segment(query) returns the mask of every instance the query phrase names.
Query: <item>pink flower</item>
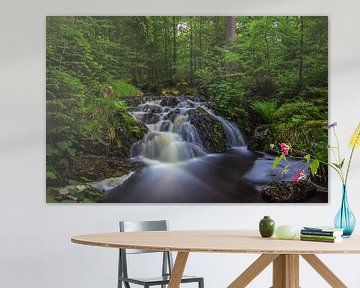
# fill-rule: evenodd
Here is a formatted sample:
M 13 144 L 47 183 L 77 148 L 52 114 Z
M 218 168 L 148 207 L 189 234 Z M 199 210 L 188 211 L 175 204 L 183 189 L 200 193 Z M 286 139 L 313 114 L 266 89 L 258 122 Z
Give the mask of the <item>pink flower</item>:
M 282 151 L 284 155 L 288 155 L 289 151 L 289 146 L 287 144 L 283 143 L 282 143 L 280 144 L 279 144 L 281 148 L 281 152 Z
M 293 181 L 296 183 L 301 182 L 299 181 L 303 179 L 306 178 L 306 175 L 304 170 L 297 170 L 294 177 Z

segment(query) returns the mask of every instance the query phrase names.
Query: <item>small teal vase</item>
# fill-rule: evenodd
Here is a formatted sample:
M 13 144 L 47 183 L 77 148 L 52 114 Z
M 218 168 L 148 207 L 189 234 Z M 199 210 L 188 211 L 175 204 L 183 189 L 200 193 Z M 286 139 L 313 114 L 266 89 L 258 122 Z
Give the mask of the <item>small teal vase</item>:
M 341 206 L 335 218 L 334 223 L 335 227 L 338 228 L 342 228 L 343 230 L 343 238 L 347 238 L 351 236 L 354 230 L 356 224 L 356 220 L 354 215 L 351 210 L 348 203 L 347 190 L 347 189 L 346 185 L 343 185 L 342 194 L 342 199 Z

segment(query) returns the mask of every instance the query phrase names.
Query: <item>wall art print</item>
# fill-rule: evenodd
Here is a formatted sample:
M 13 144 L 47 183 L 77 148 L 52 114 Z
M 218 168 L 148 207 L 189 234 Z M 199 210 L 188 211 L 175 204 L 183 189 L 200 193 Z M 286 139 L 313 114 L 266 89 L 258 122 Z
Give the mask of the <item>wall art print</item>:
M 102 17 L 50 16 L 46 18 L 46 103 L 47 107 L 46 148 L 46 198 L 48 203 L 269 203 L 321 203 L 328 202 L 328 170 L 321 162 L 327 162 L 328 133 L 327 129 L 328 109 L 328 18 L 312 16 L 225 16 L 140 16 Z M 312 176 L 305 154 L 310 154 L 320 160 L 320 167 L 316 175 Z M 283 142 L 292 155 L 272 170 L 273 160 L 282 153 Z

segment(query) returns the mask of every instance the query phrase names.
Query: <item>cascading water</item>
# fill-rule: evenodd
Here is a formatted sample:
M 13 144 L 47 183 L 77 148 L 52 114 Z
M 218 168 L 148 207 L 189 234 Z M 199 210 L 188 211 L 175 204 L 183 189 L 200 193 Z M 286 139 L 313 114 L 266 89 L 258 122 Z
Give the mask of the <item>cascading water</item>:
M 142 141 L 133 145 L 133 156 L 142 158 L 145 162 L 153 164 L 162 163 L 174 163 L 183 161 L 198 157 L 204 156 L 208 154 L 202 142 L 200 133 L 196 127 L 190 122 L 189 112 L 194 109 L 201 108 L 214 119 L 220 123 L 223 128 L 227 143 L 229 147 L 245 146 L 245 142 L 241 133 L 236 125 L 215 114 L 201 102 L 184 99 L 175 103 L 169 103 L 168 98 L 163 100 L 149 101 L 134 108 L 131 114 L 145 123 L 149 130 Z
M 246 144 L 245 140 L 238 127 L 233 123 L 227 120 L 222 117 L 215 114 L 214 113 L 214 112 L 209 109 L 205 107 L 202 108 L 205 110 L 211 115 L 219 121 L 222 125 L 224 129 L 227 140 L 228 146 L 233 147 L 245 146 Z
M 132 156 L 148 165 L 136 171 L 122 184 L 108 192 L 104 197 L 103 202 L 132 203 L 234 203 L 257 203 L 265 201 L 259 192 L 259 188 L 273 181 L 285 181 L 280 172 L 285 166 L 281 163 L 276 167 L 275 176 L 271 166 L 275 158 L 273 155 L 255 153 L 246 149 L 227 149 L 225 148 L 245 146 L 245 141 L 236 125 L 217 115 L 207 107 L 206 103 L 179 97 L 158 97 L 150 102 L 150 98 L 141 99 L 144 103 L 139 105 L 138 100 L 129 100 L 132 115 L 145 123 L 148 128 L 148 132 L 141 141 L 133 145 Z M 317 193 L 309 202 L 327 202 L 327 193 Z M 303 169 L 307 162 L 295 161 L 290 163 L 293 169 Z

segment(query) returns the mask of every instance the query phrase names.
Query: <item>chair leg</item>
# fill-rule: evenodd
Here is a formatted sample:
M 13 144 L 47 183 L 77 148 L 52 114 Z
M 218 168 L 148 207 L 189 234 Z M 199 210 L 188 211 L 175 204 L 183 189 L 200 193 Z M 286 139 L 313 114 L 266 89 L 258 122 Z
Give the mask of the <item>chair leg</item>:
M 200 279 L 198 283 L 198 287 L 200 288 L 204 288 L 204 279 Z

